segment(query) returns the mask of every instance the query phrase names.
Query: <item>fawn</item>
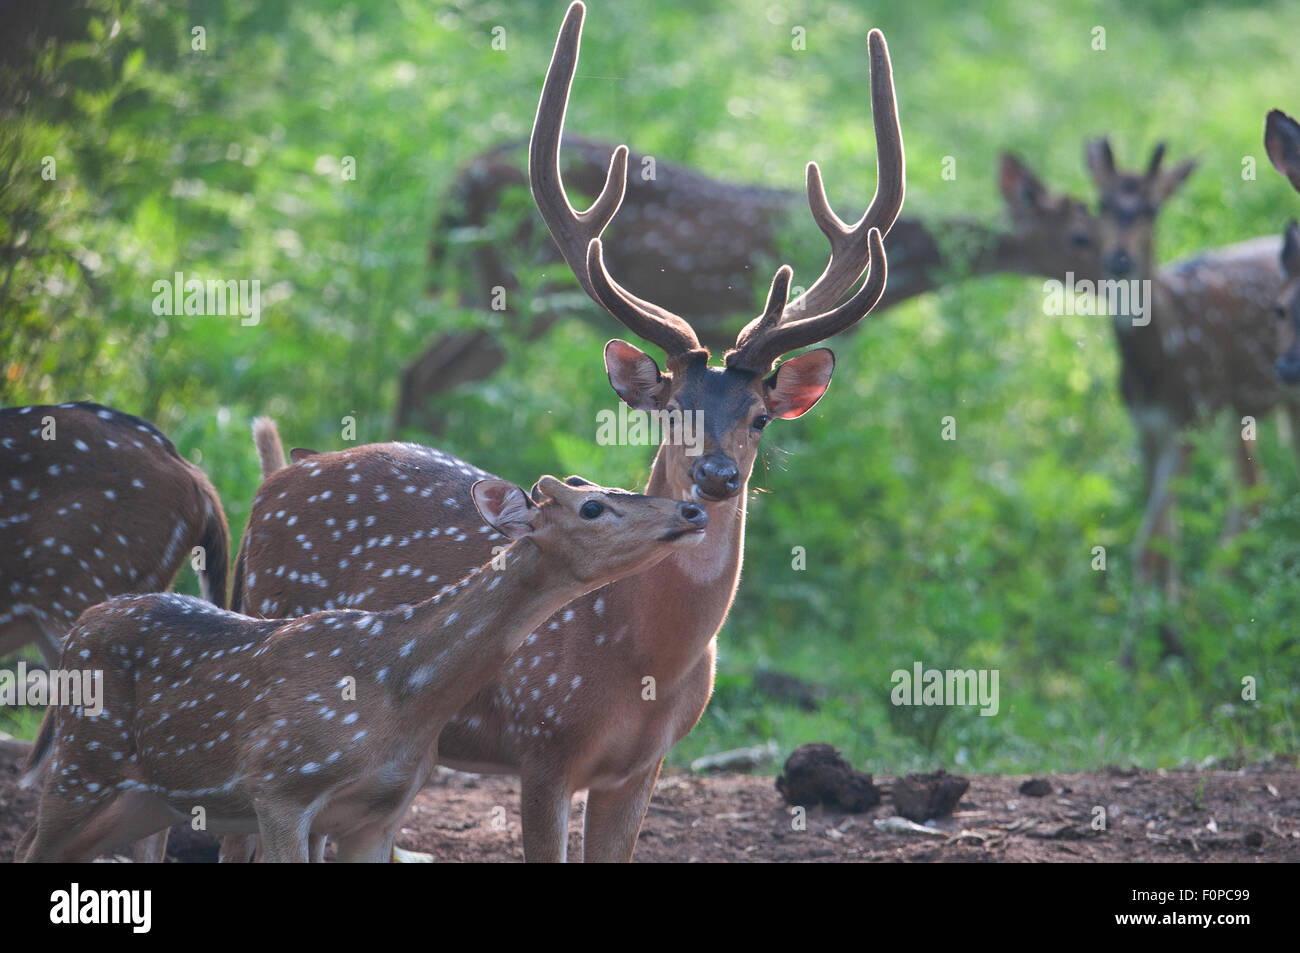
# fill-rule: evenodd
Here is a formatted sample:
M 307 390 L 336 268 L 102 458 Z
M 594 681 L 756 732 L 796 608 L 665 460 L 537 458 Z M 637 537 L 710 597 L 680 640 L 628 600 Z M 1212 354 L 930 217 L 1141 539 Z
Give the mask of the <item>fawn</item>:
M 20 842 L 16 856 L 24 862 L 85 860 L 203 813 L 211 833 L 260 835 L 266 860 L 306 862 L 311 837 L 335 836 L 341 861 L 388 861 L 402 817 L 436 761 L 436 738 L 444 725 L 542 622 L 570 600 L 702 541 L 708 519 L 702 506 L 543 476 L 529 494 L 502 479 L 475 482 L 470 493 L 482 518 L 512 543 L 484 565 L 436 596 L 391 612 L 327 611 L 292 620 L 259 620 L 214 608 L 201 600 L 168 594 L 121 598 L 87 609 L 69 635 L 62 664 L 103 671 L 103 711 L 95 718 L 72 706 L 47 711 L 24 779 L 28 784 L 49 764 L 36 822 Z

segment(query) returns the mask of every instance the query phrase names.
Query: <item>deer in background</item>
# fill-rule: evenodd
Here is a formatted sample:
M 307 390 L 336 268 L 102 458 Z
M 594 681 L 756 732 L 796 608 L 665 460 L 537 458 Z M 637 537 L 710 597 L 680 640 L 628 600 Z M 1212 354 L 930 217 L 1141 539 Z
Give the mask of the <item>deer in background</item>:
M 1120 392 L 1138 431 L 1145 478 L 1146 506 L 1135 544 L 1137 583 L 1143 588 L 1162 572 L 1166 599 L 1177 600 L 1177 574 L 1172 560 L 1151 548 L 1153 540 L 1163 536 L 1172 546 L 1176 536 L 1172 483 L 1183 469 L 1189 449 L 1182 437 L 1185 429 L 1227 407 L 1234 411 L 1234 457 L 1240 479 L 1249 488 L 1260 479 L 1253 448 L 1240 429 L 1242 417 L 1259 418 L 1281 405 L 1295 422 L 1299 402 L 1279 387 L 1272 371 L 1275 340 L 1272 302 L 1281 283 L 1274 238 L 1245 242 L 1157 272 L 1154 262 L 1154 224 L 1160 208 L 1179 189 L 1196 164 L 1190 160 L 1170 169 L 1163 169 L 1164 145 L 1157 146 L 1144 173 L 1120 172 L 1116 167 L 1109 143 L 1103 139 L 1088 144 L 1088 165 L 1099 192 L 1100 251 L 1104 279 L 1150 282 L 1144 315 L 1115 314 L 1114 327 L 1121 358 Z M 1161 631 L 1167 653 L 1182 653 L 1176 634 L 1166 628 Z M 1228 530 L 1235 531 L 1239 516 L 1233 515 Z
M 796 192 L 721 182 L 679 165 L 656 161 L 653 179 L 633 172 L 618 216 L 603 242 L 609 268 L 631 292 L 676 313 L 691 311 L 693 328 L 706 348 L 728 348 L 737 289 L 743 294 L 756 270 L 779 255 L 778 238 L 804 199 Z M 1083 202 L 1049 192 L 1017 158 L 1008 154 L 998 160 L 998 184 L 1010 212 L 1010 227 L 991 227 L 964 216 L 927 223 L 907 216 L 897 220 L 884 241 L 891 275 L 877 312 L 930 291 L 955 278 L 1005 272 L 1061 278 L 1071 269 L 1096 273 L 1094 223 Z M 528 185 L 520 144 L 510 142 L 475 158 L 458 176 L 435 232 L 430 256 L 435 269 L 454 267 L 468 276 L 461 304 L 488 312 L 488 289 L 507 288 L 507 303 L 519 300 L 519 285 L 499 249 L 524 248 L 539 263 L 562 260 L 554 243 L 541 241 L 531 218 L 506 235 L 492 233 L 493 217 L 509 190 Z M 442 332 L 401 374 L 396 426 L 418 425 L 436 433 L 440 422 L 428 405 L 437 395 L 493 374 L 505 361 L 505 351 L 489 329 Z M 575 136 L 564 136 L 565 181 L 582 194 L 596 196 L 604 184 L 609 156 L 616 146 Z M 541 337 L 563 313 L 609 318 L 585 305 L 581 295 L 552 292 L 541 297 L 544 307 L 524 328 L 515 309 L 506 309 L 507 330 L 530 341 Z M 643 170 L 645 156 L 628 153 L 629 168 Z
M 578 56 L 584 6 L 575 2 L 566 14 L 543 88 L 530 146 L 530 184 L 544 220 L 584 289 L 629 330 L 667 352 L 666 374 L 652 357 L 624 340 L 607 343 L 604 363 L 613 390 L 634 409 L 704 413 L 703 453 L 690 457 L 670 438 L 657 450 L 646 493 L 702 504 L 710 526 L 703 543 L 575 601 L 541 625 L 448 724 L 439 741 L 439 760 L 455 768 L 520 775 L 524 849 L 527 860 L 565 860 L 571 798 L 588 790 L 583 843 L 587 861 L 629 861 L 664 756 L 698 722 L 712 691 L 717 636 L 738 590 L 749 480 L 763 430 L 772 420 L 797 418 L 816 405 L 829 384 L 834 364 L 832 352 L 821 348 L 775 364 L 781 356 L 849 328 L 869 312 L 886 285 L 882 239 L 902 207 L 905 164 L 886 44 L 878 30 L 869 35 L 872 105 L 877 145 L 878 188 L 867 212 L 850 228 L 830 210 L 815 163 L 808 167 L 808 195 L 814 218 L 831 242 L 830 263 L 805 294 L 787 302 L 791 272 L 783 267 L 775 275 L 763 313 L 743 329 L 717 367 L 686 320 L 623 289 L 607 272 L 599 236 L 618 210 L 626 174 L 627 149 L 616 148 L 592 208 L 579 213 L 568 204 L 560 177 L 559 155 L 563 118 Z M 487 474 L 449 454 L 408 444 L 383 444 L 309 456 L 268 476 L 255 500 L 240 555 L 243 611 L 271 616 L 332 606 L 376 609 L 413 602 L 492 554 L 493 534 L 467 507 L 471 485 Z
M 1280 381 L 1289 385 L 1300 383 L 1300 227 L 1293 218 L 1284 231 L 1280 262 L 1287 279 L 1276 300 L 1279 335 L 1278 357 L 1276 368 Z M 1277 171 L 1286 176 L 1296 190 L 1300 192 L 1300 124 L 1284 112 L 1274 109 L 1267 114 L 1264 141 L 1267 154 Z
M 65 663 L 104 672 L 103 712 L 92 717 L 81 708 L 54 705 L 48 712 L 27 766 L 30 778 L 48 761 L 52 776 L 42 792 L 36 820 L 16 849 L 23 862 L 83 861 L 187 819 L 201 806 L 212 833 L 259 834 L 266 861 L 307 862 L 311 837 L 335 836 L 343 861 L 388 861 L 404 813 L 435 765 L 439 730 L 536 627 L 573 598 L 701 542 L 708 520 L 702 505 L 601 488 L 577 477 L 565 483 L 546 475 L 534 487 L 533 496 L 500 479 L 479 480 L 470 491 L 482 519 L 512 543 L 493 559 L 442 593 L 401 609 L 377 612 L 338 609 L 291 620 L 262 621 L 213 608 L 198 599 L 167 594 L 120 598 L 87 610 L 70 633 Z
M 165 590 L 195 546 L 202 548 L 206 567 L 197 573 L 206 599 L 225 607 L 230 535 L 219 497 L 203 471 L 180 456 L 173 444 L 152 423 L 92 402 L 0 409 L 0 600 L 0 658 L 30 642 L 36 642 L 50 667 L 58 662 L 66 632 L 84 609 L 119 594 Z

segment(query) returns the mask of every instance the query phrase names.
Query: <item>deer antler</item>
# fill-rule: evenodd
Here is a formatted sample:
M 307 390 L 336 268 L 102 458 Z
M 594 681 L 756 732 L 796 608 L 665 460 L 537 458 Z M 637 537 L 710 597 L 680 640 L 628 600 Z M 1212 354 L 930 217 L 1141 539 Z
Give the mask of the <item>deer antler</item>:
M 687 321 L 620 288 L 607 277 L 604 297 L 595 288 L 589 267 L 589 245 L 599 238 L 620 207 L 626 186 L 627 146 L 621 145 L 614 150 L 602 192 L 587 210 L 579 213 L 567 200 L 559 168 L 559 153 L 565 112 L 578 58 L 585 5 L 579 0 L 570 5 L 560 31 L 546 77 L 530 141 L 529 176 L 533 197 L 559 249 L 585 291 L 598 303 L 639 336 L 663 348 L 672 360 L 696 351 L 707 354 Z
M 806 175 L 808 199 L 812 217 L 831 245 L 830 260 L 822 274 L 807 291 L 785 306 L 787 316 L 795 318 L 824 311 L 832 307 L 850 290 L 869 265 L 867 236 L 872 228 L 878 229 L 883 237 L 888 234 L 902 207 L 905 190 L 905 163 L 888 47 L 880 30 L 872 29 L 869 34 L 870 79 L 873 122 L 877 149 L 877 189 L 868 208 L 855 225 L 849 227 L 830 208 L 817 162 L 809 162 Z
M 773 281 L 764 314 L 745 327 L 737 338 L 736 347 L 726 354 L 727 366 L 765 373 L 780 356 L 793 350 L 822 341 L 851 326 L 871 311 L 884 292 L 887 275 L 886 261 L 881 232 L 874 227 L 869 230 L 867 238 L 869 272 L 863 286 L 843 304 L 827 312 L 787 322 L 784 317 L 790 313 L 790 306 L 785 304 L 790 272 L 788 266 L 783 266 Z
M 831 243 L 831 257 L 824 271 L 808 291 L 787 303 L 791 271 L 784 266 L 774 278 L 763 315 L 748 324 L 727 356 L 728 365 L 764 372 L 781 353 L 824 339 L 852 325 L 870 311 L 883 292 L 886 272 L 882 240 L 901 210 L 905 188 L 904 156 L 887 45 L 879 29 L 869 34 L 872 109 L 877 146 L 877 191 L 862 218 L 849 227 L 830 208 L 816 163 L 810 163 L 806 174 L 811 215 Z M 627 291 L 610 276 L 604 265 L 600 236 L 618 211 L 626 187 L 627 147 L 615 148 L 602 192 L 587 211 L 576 211 L 565 196 L 559 169 L 559 152 L 565 111 L 577 63 L 585 5 L 578 0 L 569 6 L 547 73 L 530 143 L 529 176 L 535 201 L 562 254 L 586 292 L 610 314 L 642 338 L 665 349 L 670 365 L 708 355 L 688 321 Z M 833 307 L 866 271 L 869 275 L 862 288 L 840 307 Z

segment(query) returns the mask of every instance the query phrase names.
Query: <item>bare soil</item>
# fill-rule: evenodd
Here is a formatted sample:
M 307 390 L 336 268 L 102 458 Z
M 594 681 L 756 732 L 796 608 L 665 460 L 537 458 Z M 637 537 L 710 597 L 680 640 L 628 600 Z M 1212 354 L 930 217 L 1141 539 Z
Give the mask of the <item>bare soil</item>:
M 1028 776 L 968 775 L 970 785 L 951 816 L 931 822 L 933 833 L 885 831 L 874 823 L 896 815 L 891 794 L 895 778 L 875 778 L 885 795 L 883 803 L 861 814 L 815 806 L 807 810 L 803 830 L 769 777 L 741 775 L 696 776 L 674 775 L 661 778 L 644 824 L 635 860 L 643 862 L 872 861 L 947 862 L 1139 861 L 1148 862 L 1300 862 L 1300 772 L 1278 760 L 1237 770 L 1167 771 L 1112 770 L 1047 776 L 1050 793 L 1040 797 L 1019 793 Z M 473 776 L 441 770 L 415 801 L 398 842 L 402 847 L 432 854 L 439 861 L 522 861 L 517 778 Z M 0 862 L 11 862 L 15 845 L 33 819 L 37 792 L 16 789 L 27 743 L 0 740 Z M 172 835 L 168 860 L 207 860 L 216 857 L 210 841 L 181 832 Z M 582 804 L 577 800 L 571 823 L 571 856 L 577 856 Z M 1094 828 L 1098 807 L 1105 810 L 1105 830 Z

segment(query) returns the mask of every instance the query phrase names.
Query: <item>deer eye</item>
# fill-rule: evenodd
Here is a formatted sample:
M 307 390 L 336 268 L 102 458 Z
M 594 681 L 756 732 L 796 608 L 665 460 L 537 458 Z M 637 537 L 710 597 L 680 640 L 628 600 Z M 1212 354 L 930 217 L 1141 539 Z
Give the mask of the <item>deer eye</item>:
M 594 519 L 601 515 L 604 511 L 604 507 L 599 503 L 595 501 L 586 501 L 580 509 L 580 515 L 585 519 Z
M 1071 235 L 1070 240 L 1071 244 L 1076 247 L 1088 247 L 1091 243 L 1089 238 L 1086 234 L 1076 233 Z
M 760 431 L 764 429 L 770 421 L 770 417 L 766 415 L 759 415 L 754 420 L 752 424 L 754 429 Z
M 1276 318 L 1280 321 L 1285 320 L 1287 315 L 1286 311 L 1283 307 L 1279 305 L 1274 307 Z

